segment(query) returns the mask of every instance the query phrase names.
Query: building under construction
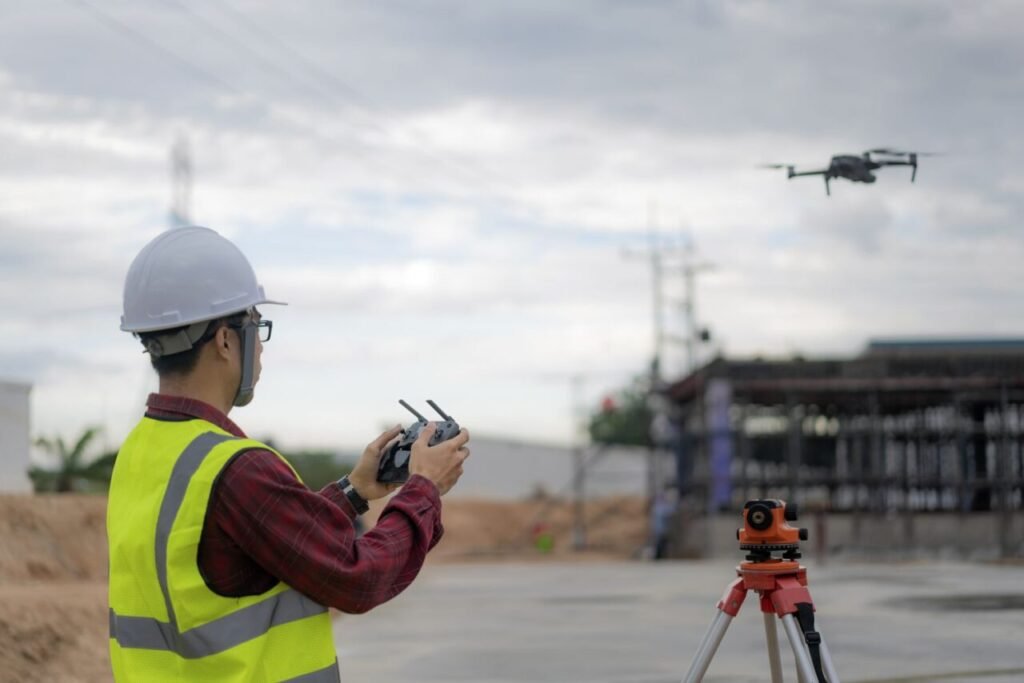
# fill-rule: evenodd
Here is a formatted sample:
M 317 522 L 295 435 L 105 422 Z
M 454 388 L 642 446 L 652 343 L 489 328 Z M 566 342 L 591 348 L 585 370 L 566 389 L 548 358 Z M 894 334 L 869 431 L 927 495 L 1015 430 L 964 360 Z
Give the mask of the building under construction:
M 673 448 L 676 453 L 676 482 L 686 509 L 696 516 L 738 510 L 748 498 L 783 498 L 851 520 L 851 546 L 863 545 L 863 526 L 873 520 L 903 518 L 901 543 L 913 544 L 921 532 L 923 515 L 983 518 L 990 520 L 992 544 L 1000 556 L 1024 554 L 1024 532 L 1021 514 L 1024 491 L 1024 341 L 1016 340 L 917 341 L 872 341 L 861 355 L 851 359 L 774 361 L 716 359 L 666 388 L 672 418 L 679 427 Z

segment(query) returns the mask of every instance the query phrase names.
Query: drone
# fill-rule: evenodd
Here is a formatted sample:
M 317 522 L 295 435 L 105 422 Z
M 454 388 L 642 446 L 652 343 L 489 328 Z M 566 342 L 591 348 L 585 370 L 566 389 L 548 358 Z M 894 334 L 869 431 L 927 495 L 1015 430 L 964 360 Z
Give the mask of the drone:
M 862 155 L 843 154 L 832 156 L 828 168 L 809 171 L 795 171 L 795 165 L 783 164 L 767 164 L 760 167 L 773 169 L 786 168 L 789 179 L 799 176 L 822 175 L 824 178 L 826 194 L 830 196 L 830 179 L 842 177 L 854 182 L 872 183 L 876 182 L 876 175 L 871 172 L 885 166 L 912 166 L 911 182 L 915 181 L 919 157 L 935 156 L 935 153 L 902 151 L 888 148 L 866 150 Z

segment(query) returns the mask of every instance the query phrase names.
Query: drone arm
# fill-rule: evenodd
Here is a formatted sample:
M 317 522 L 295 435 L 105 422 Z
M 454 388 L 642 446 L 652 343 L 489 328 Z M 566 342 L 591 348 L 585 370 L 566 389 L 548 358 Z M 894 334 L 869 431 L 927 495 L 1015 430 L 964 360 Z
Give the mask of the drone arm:
M 805 171 L 797 172 L 790 172 L 789 177 L 803 176 L 818 175 L 828 175 L 828 169 L 824 169 L 822 170 Z
M 911 182 L 915 182 L 918 165 L 918 153 L 906 153 L 907 160 L 883 159 L 871 159 L 871 163 L 876 165 L 876 167 L 889 166 L 908 166 L 912 167 L 912 171 Z M 875 150 L 876 152 L 883 150 Z

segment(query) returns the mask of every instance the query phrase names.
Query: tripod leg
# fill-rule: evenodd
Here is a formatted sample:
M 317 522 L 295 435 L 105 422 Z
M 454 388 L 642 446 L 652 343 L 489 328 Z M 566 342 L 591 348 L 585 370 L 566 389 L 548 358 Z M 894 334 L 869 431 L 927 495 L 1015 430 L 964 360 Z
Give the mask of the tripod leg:
M 772 683 L 783 683 L 782 669 L 775 620 L 775 615 L 766 611 L 763 615 L 766 634 L 767 647 L 770 665 L 771 677 Z
M 733 617 L 737 615 L 746 596 L 747 590 L 742 579 L 737 579 L 728 585 L 722 597 L 717 606 L 718 611 L 708 630 L 702 640 L 692 663 L 682 683 L 700 683 Z
M 797 664 L 797 670 L 800 677 L 801 683 L 814 683 L 817 679 L 817 675 L 795 618 L 792 614 L 783 614 L 781 618 Z
M 704 675 L 721 642 L 726 630 L 731 622 L 732 616 L 722 611 L 719 611 L 705 635 L 682 683 L 698 683 L 703 680 Z
M 829 683 L 840 683 L 840 679 L 834 667 L 830 653 L 824 640 L 824 638 L 821 639 L 820 650 L 823 667 Z

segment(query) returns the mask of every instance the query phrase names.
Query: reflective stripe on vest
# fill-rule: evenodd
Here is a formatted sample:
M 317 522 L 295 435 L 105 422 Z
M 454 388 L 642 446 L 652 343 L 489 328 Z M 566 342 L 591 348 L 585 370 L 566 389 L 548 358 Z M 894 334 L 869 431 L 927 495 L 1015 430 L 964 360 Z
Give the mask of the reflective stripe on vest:
M 110 637 L 120 648 L 170 652 L 188 660 L 213 656 L 265 635 L 274 627 L 326 613 L 326 607 L 290 588 L 271 595 L 259 601 L 184 631 L 179 630 L 168 584 L 168 547 L 172 529 L 193 478 L 211 451 L 219 445 L 235 438 L 227 434 L 211 431 L 197 435 L 175 461 L 158 511 L 155 538 L 156 575 L 169 621 L 149 617 L 118 615 L 112 606 L 109 611 Z M 339 679 L 336 660 L 327 667 L 286 679 L 290 683 L 336 683 Z

